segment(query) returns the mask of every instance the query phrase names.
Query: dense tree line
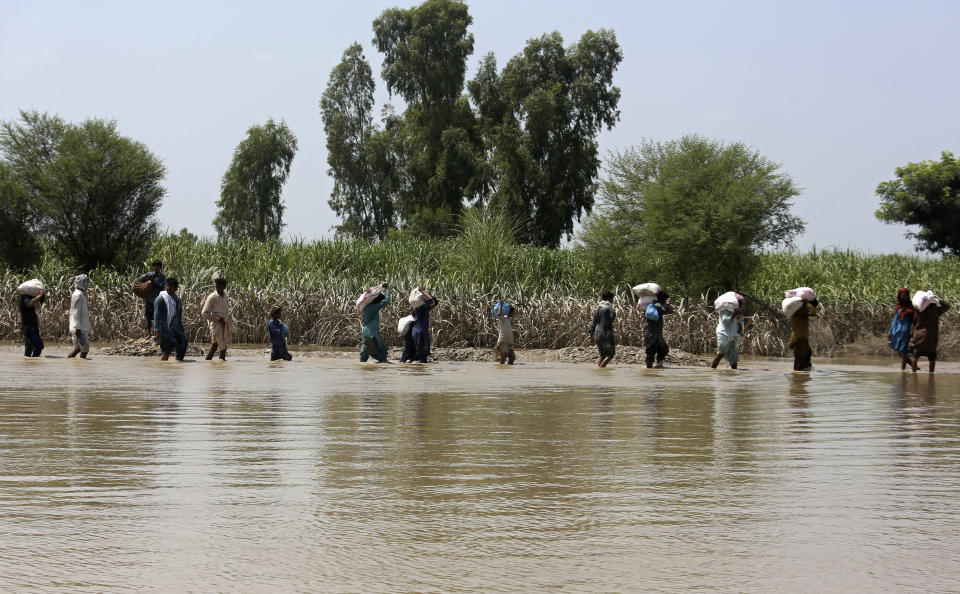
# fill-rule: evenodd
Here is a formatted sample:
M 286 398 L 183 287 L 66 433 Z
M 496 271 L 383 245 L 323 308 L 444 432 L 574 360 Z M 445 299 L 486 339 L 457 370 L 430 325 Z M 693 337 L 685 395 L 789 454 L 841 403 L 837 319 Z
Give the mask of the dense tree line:
M 473 80 L 466 82 L 467 59 L 472 55 L 474 40 L 469 30 L 472 19 L 465 4 L 452 0 L 428 0 L 417 7 L 387 9 L 373 22 L 374 46 L 383 58 L 381 76 L 391 96 L 396 95 L 406 104 L 401 114 L 386 105 L 378 123 L 374 118 L 374 82 L 372 70 L 359 43 L 350 46 L 332 72 L 320 104 L 327 140 L 329 171 L 335 183 L 329 203 L 343 221 L 337 230 L 349 236 L 384 239 L 396 228 L 442 237 L 453 233 L 466 206 L 492 204 L 504 208 L 520 221 L 520 240 L 553 248 L 572 233 L 574 222 L 591 209 L 600 165 L 595 137 L 605 127 L 610 128 L 619 120 L 619 89 L 613 85 L 613 74 L 623 57 L 613 31 L 586 32 L 577 43 L 567 46 L 557 32 L 534 39 L 499 72 L 494 55 L 485 55 Z
M 165 190 L 161 183 L 166 173 L 161 161 L 142 144 L 119 134 L 116 122 L 93 118 L 75 124 L 45 113 L 20 111 L 20 119 L 0 123 L 0 257 L 12 268 L 25 268 L 36 263 L 42 254 L 41 247 L 48 247 L 79 269 L 89 270 L 95 267 L 130 264 L 142 259 L 144 250 L 157 231 L 156 213 L 161 205 Z

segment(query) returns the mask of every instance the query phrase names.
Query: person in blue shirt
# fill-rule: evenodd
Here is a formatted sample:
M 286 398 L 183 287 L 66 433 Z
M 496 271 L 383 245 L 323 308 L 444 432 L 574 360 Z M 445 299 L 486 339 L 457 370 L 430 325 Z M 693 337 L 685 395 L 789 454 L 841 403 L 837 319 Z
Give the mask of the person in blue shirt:
M 175 294 L 180 285 L 175 277 L 171 277 L 166 280 L 165 290 L 160 293 L 154 303 L 154 325 L 158 342 L 162 353 L 161 360 L 166 361 L 172 352 L 176 351 L 176 357 L 177 361 L 183 361 L 187 348 L 187 339 L 182 321 L 182 300 Z
M 899 288 L 896 298 L 896 306 L 888 336 L 890 348 L 900 354 L 902 372 L 909 363 L 914 372 L 918 370 L 909 356 L 909 345 L 912 335 L 912 331 L 917 313 L 911 302 L 909 288 Z
M 437 306 L 438 300 L 427 291 L 421 287 L 419 289 L 426 299 L 422 305 L 413 311 L 414 323 L 411 333 L 416 350 L 414 360 L 422 363 L 426 363 L 431 353 L 431 340 L 429 323 L 430 315 L 430 311 Z
M 380 310 L 390 303 L 390 294 L 388 282 L 382 285 L 384 291 L 363 309 L 361 313 L 362 323 L 361 333 L 362 347 L 360 353 L 360 362 L 366 362 L 371 356 L 378 362 L 387 362 L 387 348 L 380 334 Z
M 292 356 L 287 349 L 286 339 L 288 335 L 288 326 L 281 321 L 282 308 L 276 306 L 271 312 L 271 318 L 268 324 L 268 328 L 271 346 L 270 360 L 274 361 L 282 359 L 288 361 L 292 360 Z

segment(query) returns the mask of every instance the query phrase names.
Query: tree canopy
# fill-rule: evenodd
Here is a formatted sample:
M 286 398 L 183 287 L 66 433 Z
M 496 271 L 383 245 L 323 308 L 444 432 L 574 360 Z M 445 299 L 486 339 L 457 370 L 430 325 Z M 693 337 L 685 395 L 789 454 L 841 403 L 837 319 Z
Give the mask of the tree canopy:
M 789 175 L 779 171 L 780 166 L 741 143 L 728 144 L 694 135 L 667 142 L 646 141 L 638 146 L 610 155 L 601 191 L 601 203 L 587 221 L 580 237 L 603 281 L 610 283 L 652 281 L 692 294 L 737 289 L 756 267 L 759 251 L 765 247 L 788 246 L 804 228 L 804 222 L 790 213 L 791 200 L 800 193 Z
M 165 174 L 163 164 L 143 144 L 120 135 L 115 122 L 98 119 L 89 119 L 79 124 L 70 124 L 55 116 L 33 112 L 21 112 L 19 120 L 4 122 L 0 131 L 0 149 L 3 155 L 3 212 L 18 212 L 28 242 L 44 238 L 80 269 L 87 270 L 100 266 L 128 264 L 139 261 L 157 229 L 156 215 L 166 191 L 161 184 Z
M 470 94 L 479 111 L 484 139 L 489 152 L 490 203 L 501 205 L 518 214 L 525 223 L 524 240 L 539 245 L 557 247 L 563 236 L 572 234 L 574 222 L 592 209 L 600 161 L 595 137 L 604 128 L 612 128 L 619 118 L 618 104 L 621 90 L 612 85 L 613 74 L 622 59 L 622 54 L 613 31 L 586 32 L 576 44 L 564 48 L 562 36 L 556 32 L 528 41 L 523 53 L 512 58 L 501 73 L 497 74 L 495 57 L 491 54 L 485 57 L 476 76 L 469 84 Z
M 566 47 L 558 32 L 530 40 L 523 52 L 510 60 L 501 74 L 492 53 L 484 58 L 465 95 L 466 66 L 474 45 L 468 6 L 455 0 L 427 0 L 414 8 L 385 10 L 373 23 L 375 48 L 383 55 L 382 77 L 390 94 L 397 94 L 406 105 L 399 115 L 389 105 L 383 110 L 382 127 L 372 121 L 374 81 L 360 44 L 352 45 L 332 72 L 320 105 L 327 137 L 329 170 L 336 183 L 329 203 L 343 220 L 337 231 L 357 236 L 384 238 L 392 227 L 438 236 L 453 234 L 466 207 L 487 203 L 507 209 L 521 221 L 520 240 L 553 247 L 572 232 L 575 221 L 592 207 L 599 165 L 596 137 L 603 127 L 612 127 L 619 118 L 619 90 L 612 85 L 612 76 L 623 56 L 612 31 L 586 32 L 576 44 Z
M 221 180 L 221 196 L 217 203 L 219 210 L 213 222 L 217 232 L 227 239 L 251 238 L 263 241 L 279 238 L 283 225 L 282 219 L 284 208 L 281 196 L 282 188 L 288 176 L 297 147 L 297 140 L 284 121 L 277 123 L 270 119 L 263 125 L 255 125 L 248 129 L 247 136 L 236 148 L 230 165 Z
M 943 151 L 939 162 L 927 161 L 912 163 L 896 169 L 897 179 L 880 183 L 875 192 L 881 199 L 881 204 L 876 213 L 878 219 L 888 224 L 899 223 L 918 226 L 919 230 L 906 235 L 917 240 L 917 248 L 933 252 L 945 252 L 960 256 L 960 161 L 951 152 Z

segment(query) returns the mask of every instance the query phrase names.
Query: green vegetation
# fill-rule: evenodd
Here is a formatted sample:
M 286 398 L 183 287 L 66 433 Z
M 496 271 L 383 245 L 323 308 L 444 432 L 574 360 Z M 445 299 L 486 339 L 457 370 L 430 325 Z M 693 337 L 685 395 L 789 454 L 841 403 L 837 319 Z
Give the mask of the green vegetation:
M 358 338 L 354 301 L 364 288 L 389 280 L 396 291 L 395 304 L 383 311 L 384 339 L 396 345 L 395 321 L 406 314 L 406 293 L 415 286 L 424 285 L 442 299 L 433 326 L 437 346 L 492 346 L 497 332 L 490 320 L 490 307 L 497 298 L 506 298 L 521 306 L 516 326 L 518 346 L 550 348 L 586 344 L 586 325 L 603 285 L 583 248 L 555 250 L 518 244 L 514 237 L 515 223 L 495 211 L 472 209 L 465 212 L 462 232 L 453 238 L 431 239 L 404 233 L 382 244 L 359 240 L 280 243 L 245 240 L 229 242 L 196 241 L 189 233 L 159 237 L 142 267 L 93 270 L 89 296 L 96 340 L 109 340 L 141 336 L 139 302 L 130 292 L 130 282 L 155 257 L 165 262 L 165 273 L 180 278 L 188 335 L 192 341 L 206 340 L 207 330 L 199 315 L 201 301 L 213 288 L 212 279 L 218 274 L 227 278 L 238 324 L 237 341 L 266 342 L 266 313 L 273 304 L 283 305 L 294 343 L 356 346 Z M 824 305 L 824 348 L 885 336 L 894 294 L 898 286 L 931 289 L 950 302 L 960 302 L 960 258 L 929 259 L 909 256 L 869 256 L 852 252 L 812 252 L 808 254 L 762 253 L 759 266 L 739 291 L 749 296 L 743 352 L 776 355 L 785 353 L 786 321 L 776 314 L 785 289 L 807 284 L 817 289 Z M 50 296 L 40 317 L 45 337 L 66 336 L 66 309 L 75 272 L 73 266 L 48 252 L 41 263 L 24 274 L 0 271 L 0 290 L 6 297 L 0 310 L 0 337 L 15 338 L 19 333 L 19 319 L 13 294 L 17 283 L 37 276 L 50 288 Z M 665 285 L 675 296 L 681 315 L 669 317 L 667 329 L 675 346 L 695 353 L 712 349 L 716 319 L 710 306 L 716 290 L 703 295 L 685 295 Z M 633 307 L 628 285 L 643 281 L 661 281 L 660 277 L 618 278 L 618 333 L 623 344 L 642 344 L 642 322 Z
M 601 203 L 587 221 L 580 237 L 601 277 L 613 282 L 625 276 L 654 278 L 680 292 L 698 294 L 712 290 L 723 292 L 748 285 L 764 248 L 791 246 L 794 237 L 804 229 L 804 222 L 790 214 L 791 199 L 800 193 L 789 176 L 778 171 L 779 166 L 741 143 L 729 144 L 690 134 L 678 140 L 663 143 L 648 141 L 619 153 L 611 153 L 607 163 L 608 178 L 603 182 Z
M 915 238 L 919 248 L 934 252 L 945 252 L 960 256 L 960 161 L 950 151 L 943 151 L 940 162 L 928 161 L 913 163 L 896 169 L 897 179 L 879 184 L 875 193 L 882 198 L 882 203 L 876 214 L 877 218 L 887 223 L 900 223 L 919 226 L 918 232 L 908 232 L 906 236 Z
M 279 239 L 283 224 L 282 220 L 284 208 L 281 198 L 282 188 L 288 176 L 297 147 L 297 140 L 284 121 L 277 123 L 269 118 L 264 126 L 255 125 L 249 128 L 246 138 L 240 142 L 235 150 L 232 161 L 221 182 L 221 197 L 217 204 L 219 210 L 213 222 L 214 226 L 223 237 L 229 239 L 251 238 L 262 241 Z
M 76 125 L 44 113 L 20 111 L 20 120 L 6 121 L 0 124 L 0 229 L 7 237 L 0 242 L 0 259 L 21 269 L 35 263 L 40 255 L 39 245 L 42 241 L 77 268 L 87 269 L 99 266 L 127 266 L 142 259 L 149 242 L 157 232 L 156 215 L 166 190 L 160 185 L 165 173 L 163 165 L 143 144 L 120 135 L 115 122 L 92 118 Z
M 484 57 L 477 77 L 465 86 L 467 60 L 473 51 L 472 18 L 465 3 L 449 0 L 427 0 L 416 7 L 387 9 L 373 22 L 374 44 L 383 57 L 382 76 L 388 91 L 404 101 L 404 111 L 398 115 L 389 104 L 383 111 L 382 125 L 374 122 L 374 79 L 361 45 L 353 43 L 333 70 L 320 103 L 327 139 L 329 173 L 336 183 L 328 203 L 343 221 L 337 231 L 344 237 L 385 239 L 396 229 L 439 238 L 455 235 L 470 204 L 510 208 L 521 220 L 517 235 L 520 242 L 557 248 L 564 236 L 570 237 L 575 220 L 591 210 L 599 169 L 596 136 L 604 127 L 611 128 L 619 118 L 620 91 L 611 82 L 623 55 L 612 31 L 586 32 L 577 43 L 566 46 L 557 32 L 529 40 L 522 52 L 511 59 L 501 73 L 492 54 Z

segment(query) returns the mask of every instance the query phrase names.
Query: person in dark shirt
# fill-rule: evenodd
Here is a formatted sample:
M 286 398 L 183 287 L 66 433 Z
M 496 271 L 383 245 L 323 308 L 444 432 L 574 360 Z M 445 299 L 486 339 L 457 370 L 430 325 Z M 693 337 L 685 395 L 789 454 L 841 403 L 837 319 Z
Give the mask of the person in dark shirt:
M 616 349 L 616 343 L 613 329 L 615 317 L 613 303 L 614 295 L 612 291 L 607 291 L 602 294 L 601 301 L 594 314 L 592 322 L 588 329 L 588 333 L 592 344 L 596 344 L 599 352 L 598 367 L 606 367 L 615 355 Z
M 44 347 L 44 344 L 39 333 L 39 322 L 36 307 L 44 302 L 46 291 L 42 290 L 37 296 L 24 295 L 20 295 L 19 305 L 19 309 L 21 317 L 21 328 L 24 335 L 24 346 L 25 344 L 24 356 L 29 357 L 39 357 Z
M 438 300 L 427 291 L 420 286 L 420 291 L 426 298 L 422 305 L 413 311 L 414 322 L 411 333 L 416 351 L 414 357 L 414 361 L 423 363 L 427 363 L 431 353 L 430 311 L 438 305 Z
M 271 349 L 270 360 L 274 361 L 282 359 L 290 362 L 292 358 L 287 349 L 286 338 L 288 334 L 288 328 L 281 320 L 282 308 L 276 307 L 271 312 L 271 318 L 268 324 L 268 329 L 270 337 Z
M 647 368 L 653 367 L 656 359 L 656 368 L 663 368 L 663 362 L 669 352 L 669 348 L 663 335 L 663 316 L 675 312 L 670 304 L 670 299 L 666 292 L 662 291 L 657 294 L 655 301 L 647 306 L 644 315 L 644 342 L 646 350 L 645 362 Z
M 917 320 L 909 346 L 912 359 L 912 366 L 914 371 L 918 371 L 918 361 L 921 356 L 927 356 L 929 363 L 929 372 L 933 373 L 935 368 L 939 335 L 939 320 L 941 315 L 950 309 L 950 305 L 942 300 L 928 305 L 917 314 Z
M 152 264 L 153 271 L 144 274 L 138 277 L 135 282 L 140 283 L 150 281 L 151 283 L 149 296 L 144 297 L 144 313 L 146 321 L 146 327 L 149 333 L 153 329 L 154 317 L 154 308 L 155 300 L 164 289 L 166 282 L 166 278 L 162 272 L 162 262 L 156 259 Z

